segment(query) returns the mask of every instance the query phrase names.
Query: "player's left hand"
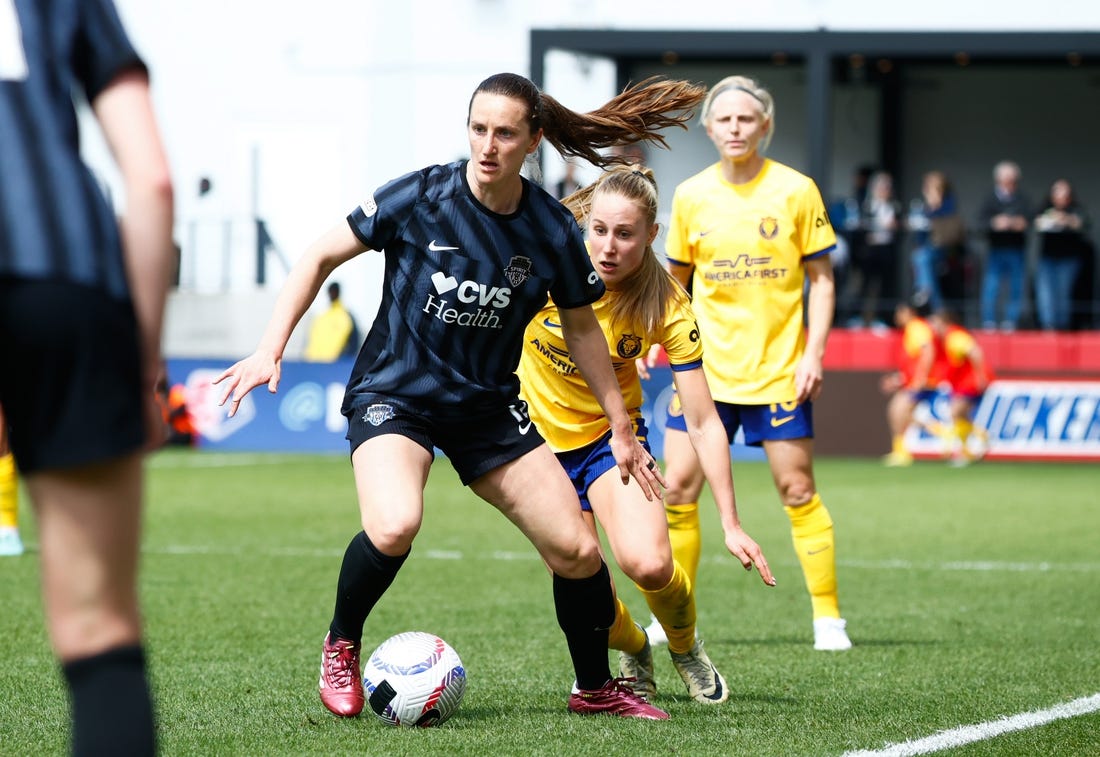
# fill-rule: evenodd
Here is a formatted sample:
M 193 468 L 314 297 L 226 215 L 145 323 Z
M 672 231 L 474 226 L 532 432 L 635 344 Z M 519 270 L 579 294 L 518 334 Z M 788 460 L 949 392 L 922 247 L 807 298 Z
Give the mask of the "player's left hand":
M 752 567 L 755 565 L 764 583 L 769 586 L 776 586 L 776 581 L 758 544 L 745 532 L 739 528 L 733 528 L 726 532 L 725 541 L 727 548 L 733 556 L 737 558 L 746 570 L 751 571 Z
M 641 487 L 647 499 L 651 501 L 655 498 L 659 500 L 662 498 L 660 489 L 667 486 L 662 473 L 654 458 L 645 448 L 633 433 L 625 434 L 617 434 L 613 432 L 610 445 L 618 467 L 623 485 L 628 484 L 632 476 Z
M 823 369 L 821 361 L 808 354 L 804 354 L 796 367 L 795 380 L 798 404 L 808 400 L 814 401 L 820 396 L 823 386 Z

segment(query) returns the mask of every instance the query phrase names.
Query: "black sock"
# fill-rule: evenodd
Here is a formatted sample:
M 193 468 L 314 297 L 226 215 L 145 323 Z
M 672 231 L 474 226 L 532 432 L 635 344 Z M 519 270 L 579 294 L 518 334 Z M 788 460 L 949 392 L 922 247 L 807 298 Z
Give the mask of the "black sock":
M 609 570 L 602 560 L 600 570 L 593 576 L 583 579 L 569 579 L 553 574 L 553 588 L 556 612 L 559 625 L 565 634 L 575 671 L 578 688 L 588 690 L 602 688 L 611 677 L 608 661 L 608 642 L 609 630 L 615 620 L 615 605 Z
M 393 557 L 381 553 L 362 530 L 351 541 L 346 549 L 341 568 L 334 614 L 329 630 L 332 636 L 357 642 L 361 640 L 363 626 L 368 615 L 374 606 L 391 584 L 409 554 Z
M 112 649 L 99 654 L 66 663 L 61 667 L 71 694 L 73 755 L 79 757 L 97 755 L 153 755 L 155 751 L 153 708 L 148 682 L 146 677 L 144 652 L 140 645 Z

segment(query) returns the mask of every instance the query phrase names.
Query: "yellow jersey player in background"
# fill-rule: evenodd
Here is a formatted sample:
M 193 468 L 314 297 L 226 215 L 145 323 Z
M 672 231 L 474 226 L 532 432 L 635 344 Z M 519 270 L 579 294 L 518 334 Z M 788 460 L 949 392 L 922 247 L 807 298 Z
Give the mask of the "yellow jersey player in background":
M 818 189 L 810 178 L 763 155 L 776 125 L 773 95 L 750 78 L 731 75 L 710 89 L 702 110 L 702 122 L 719 155 L 719 161 L 684 182 L 675 190 L 667 247 L 669 270 L 691 292 L 704 346 L 706 376 L 730 440 L 742 426 L 747 444 L 764 448 L 779 496 L 791 523 L 793 541 L 812 600 L 815 649 L 847 650 L 851 645 L 839 607 L 835 561 L 833 523 L 814 483 L 812 403 L 820 394 L 823 380 L 822 362 L 835 304 L 835 288 L 830 258 L 837 241 Z M 700 550 L 698 504 L 705 473 L 689 440 L 676 397 L 670 406 L 664 453 L 668 486 L 665 499 L 674 554 L 694 581 Z M 805 328 L 803 298 L 806 281 L 810 283 Z
M 608 291 L 593 307 L 608 342 L 612 364 L 639 439 L 646 443 L 646 425 L 641 413 L 642 389 L 635 362 L 653 342 L 665 345 L 682 399 L 691 440 L 710 479 L 729 551 L 750 571 L 754 563 L 766 585 L 775 583 L 759 546 L 742 530 L 737 512 L 725 430 L 715 409 L 702 367 L 702 347 L 686 293 L 666 272 L 651 249 L 656 232 L 657 188 L 650 169 L 619 165 L 603 174 L 596 183 L 564 200 L 581 223 L 586 222 L 589 254 Z M 562 332 L 557 306 L 551 299 L 527 326 L 519 371 L 522 398 L 528 403 L 530 416 L 574 482 L 586 520 L 595 534 L 597 518 L 620 568 L 637 585 L 667 636 L 672 660 L 691 697 L 705 704 L 726 701 L 729 690 L 696 636 L 695 590 L 683 567 L 674 561 L 662 506 L 648 500 L 639 486 L 622 487 L 612 454 L 610 425 L 599 401 L 578 371 Z M 642 627 L 635 623 L 621 599 L 616 598 L 617 611 L 608 646 L 620 650 L 620 673 L 647 701 L 656 693 L 651 646 Z
M 24 550 L 18 527 L 18 483 L 14 458 L 9 446 L 7 427 L 2 407 L 0 407 L 0 556 L 18 556 L 23 554 Z

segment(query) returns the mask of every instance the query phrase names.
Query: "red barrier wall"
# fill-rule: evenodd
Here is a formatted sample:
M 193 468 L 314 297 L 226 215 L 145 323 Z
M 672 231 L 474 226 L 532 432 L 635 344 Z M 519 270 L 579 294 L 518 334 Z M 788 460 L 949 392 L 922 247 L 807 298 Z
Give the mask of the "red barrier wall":
M 1047 374 L 1081 376 L 1100 376 L 1100 332 L 973 332 L 995 372 L 999 375 L 1028 374 Z M 828 370 L 869 370 L 888 371 L 894 368 L 900 334 L 897 330 L 880 331 L 835 329 L 830 333 L 824 367 Z

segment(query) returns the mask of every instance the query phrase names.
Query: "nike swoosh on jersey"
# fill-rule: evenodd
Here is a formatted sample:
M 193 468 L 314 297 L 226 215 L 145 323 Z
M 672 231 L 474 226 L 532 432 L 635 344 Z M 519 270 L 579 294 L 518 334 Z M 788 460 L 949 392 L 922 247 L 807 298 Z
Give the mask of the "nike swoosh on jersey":
M 784 418 L 776 418 L 774 417 L 770 419 L 771 426 L 775 428 L 779 427 L 795 419 L 796 416 L 792 415 Z
M 429 251 L 445 251 L 458 250 L 460 247 L 452 246 L 448 246 L 438 245 L 435 239 L 433 239 L 428 246 Z
M 557 329 L 561 329 L 561 324 L 551 321 L 549 317 L 544 319 L 543 324 L 545 326 L 548 328 Z

